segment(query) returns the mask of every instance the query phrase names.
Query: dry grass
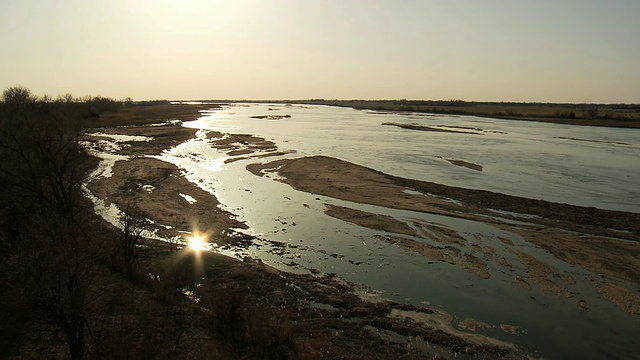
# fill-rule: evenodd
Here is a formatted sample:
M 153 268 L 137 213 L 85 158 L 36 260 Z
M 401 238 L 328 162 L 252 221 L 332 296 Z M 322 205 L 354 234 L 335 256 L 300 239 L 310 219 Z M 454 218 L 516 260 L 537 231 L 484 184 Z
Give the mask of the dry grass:
M 106 127 L 130 125 L 141 125 L 166 122 L 179 119 L 183 121 L 188 121 L 197 119 L 200 115 L 199 111 L 220 107 L 217 105 L 199 105 L 177 104 L 163 104 L 159 105 L 134 106 L 121 109 L 116 112 L 107 112 L 100 114 L 100 117 L 86 120 L 85 126 L 89 128 Z
M 568 124 L 581 125 L 640 128 L 640 105 L 610 104 L 564 104 L 542 103 L 489 103 L 454 101 L 369 101 L 365 100 L 333 101 L 316 100 L 307 102 L 313 104 L 332 105 L 379 111 L 429 113 L 440 114 L 469 115 L 516 120 L 524 120 Z

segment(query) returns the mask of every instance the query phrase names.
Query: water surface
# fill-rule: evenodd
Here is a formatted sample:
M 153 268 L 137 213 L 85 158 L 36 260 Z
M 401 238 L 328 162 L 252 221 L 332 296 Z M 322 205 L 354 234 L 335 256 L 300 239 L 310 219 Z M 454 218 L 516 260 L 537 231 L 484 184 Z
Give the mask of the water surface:
M 241 251 L 286 271 L 334 273 L 347 280 L 367 285 L 393 300 L 438 308 L 454 315 L 454 325 L 466 318 L 473 318 L 494 325 L 483 333 L 514 343 L 526 350 L 538 349 L 545 358 L 596 358 L 637 354 L 638 347 L 634 335 L 640 327 L 640 320 L 623 312 L 598 294 L 589 280 L 596 275 L 555 258 L 516 235 L 480 222 L 354 203 L 297 191 L 269 176 L 258 177 L 245 170 L 247 164 L 264 160 L 252 159 L 226 163 L 227 155 L 211 147 L 203 130 L 197 139 L 188 141 L 165 153 L 161 158 L 182 167 L 190 180 L 216 195 L 225 209 L 235 214 L 251 228 L 247 232 L 258 237 L 257 245 Z M 461 187 L 481 189 L 538 199 L 626 211 L 640 212 L 640 138 L 637 130 L 587 127 L 457 116 L 405 114 L 382 114 L 336 107 L 265 104 L 242 104 L 208 112 L 201 119 L 183 125 L 205 130 L 252 134 L 274 141 L 281 150 L 296 150 L 289 157 L 316 155 L 332 156 L 394 175 Z M 515 248 L 545 260 L 553 267 L 574 277 L 578 281 L 572 287 L 575 297 L 561 298 L 546 294 L 536 287 L 525 289 L 517 286 L 513 274 L 492 268 L 490 279 L 482 279 L 454 265 L 435 261 L 381 240 L 388 233 L 368 229 L 324 215 L 327 203 L 389 216 L 416 224 L 432 224 L 454 230 L 470 243 L 493 248 L 513 264 L 516 272 L 526 272 L 525 267 L 500 239 L 510 239 Z M 474 133 L 416 131 L 382 124 L 388 122 L 413 124 Z M 517 325 L 526 330 L 525 334 L 513 335 L 500 331 L 499 324 Z M 451 159 L 482 165 L 483 169 L 479 171 L 453 165 Z M 279 120 L 253 119 L 252 115 L 286 114 L 292 117 Z M 577 311 L 577 302 L 582 299 L 588 300 L 589 311 Z

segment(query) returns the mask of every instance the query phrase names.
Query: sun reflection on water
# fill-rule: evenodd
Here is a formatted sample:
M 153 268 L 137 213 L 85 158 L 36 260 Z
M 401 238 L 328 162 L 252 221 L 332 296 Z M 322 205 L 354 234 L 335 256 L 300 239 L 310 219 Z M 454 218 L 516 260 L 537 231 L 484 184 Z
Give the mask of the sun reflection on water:
M 201 233 L 197 231 L 194 231 L 191 237 L 188 237 L 187 240 L 189 248 L 193 250 L 198 252 L 200 251 L 207 250 L 209 247 L 209 243 L 208 243 L 206 234 Z

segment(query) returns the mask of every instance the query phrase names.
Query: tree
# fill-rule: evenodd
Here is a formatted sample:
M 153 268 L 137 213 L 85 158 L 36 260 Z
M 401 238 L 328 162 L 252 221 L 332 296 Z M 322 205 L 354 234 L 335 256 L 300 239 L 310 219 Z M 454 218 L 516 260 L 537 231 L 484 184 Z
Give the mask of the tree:
M 598 106 L 594 104 L 581 104 L 579 108 L 581 109 L 582 115 L 584 119 L 595 119 L 598 115 L 599 113 Z
M 79 144 L 82 134 L 80 123 L 63 104 L 38 101 L 27 88 L 15 87 L 3 91 L 4 103 L 0 103 L 0 191 L 1 247 L 5 248 L 1 271 L 4 277 L 9 271 L 16 280 L 11 284 L 22 291 L 22 298 L 28 298 L 37 304 L 38 313 L 58 327 L 66 335 L 72 359 L 83 358 L 85 351 L 85 330 L 87 323 L 87 311 L 92 292 L 91 285 L 95 273 L 96 259 L 102 254 L 98 239 L 93 239 L 88 235 L 87 210 L 82 204 L 81 184 L 88 157 Z
M 56 99 L 57 102 L 68 103 L 72 103 L 75 101 L 73 96 L 69 93 L 62 95 L 58 95 L 58 97 Z
M 124 213 L 120 219 L 120 223 L 123 231 L 120 245 L 122 248 L 122 252 L 126 271 L 130 273 L 133 271 L 138 259 L 138 247 L 140 246 L 142 239 L 142 234 L 145 229 L 146 221 L 138 207 L 129 201 L 126 205 Z
M 2 100 L 6 103 L 19 104 L 23 104 L 35 102 L 38 98 L 32 95 L 31 91 L 23 86 L 17 85 L 4 90 L 2 96 Z
M 72 359 L 83 359 L 86 350 L 85 331 L 87 323 L 89 305 L 93 294 L 89 289 L 95 275 L 95 263 L 99 255 L 100 247 L 89 239 L 77 223 L 68 223 L 55 211 L 31 217 L 28 228 L 20 232 L 19 238 L 21 242 L 15 253 L 19 267 L 24 273 L 22 285 L 26 296 L 33 297 L 40 315 L 53 323 L 65 334 Z

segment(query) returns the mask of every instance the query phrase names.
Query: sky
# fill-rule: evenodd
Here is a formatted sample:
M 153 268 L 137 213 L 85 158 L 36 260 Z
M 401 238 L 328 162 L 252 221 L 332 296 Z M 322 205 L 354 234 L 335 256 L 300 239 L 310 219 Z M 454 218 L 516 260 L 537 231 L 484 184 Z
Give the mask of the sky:
M 130 97 L 136 100 L 163 99 L 398 99 L 596 103 L 640 103 L 640 0 L 631 0 L 234 0 L 0 0 L 0 89 L 22 84 L 37 95 L 99 95 L 120 99 Z

